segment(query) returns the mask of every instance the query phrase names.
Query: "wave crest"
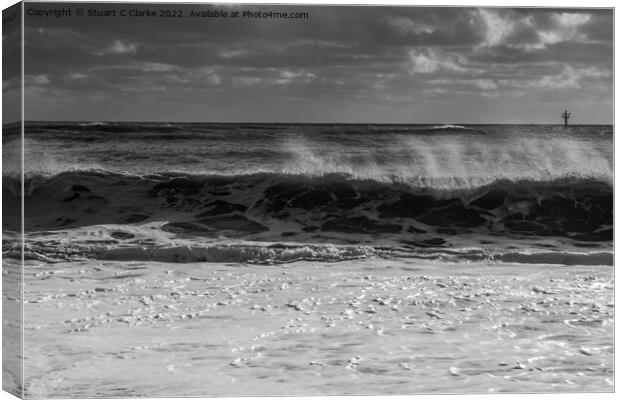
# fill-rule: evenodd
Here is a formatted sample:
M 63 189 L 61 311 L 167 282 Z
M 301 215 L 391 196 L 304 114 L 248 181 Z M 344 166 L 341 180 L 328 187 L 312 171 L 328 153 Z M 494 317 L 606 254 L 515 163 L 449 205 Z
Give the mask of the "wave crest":
M 547 181 L 521 180 L 497 180 L 490 184 L 465 189 L 437 186 L 413 186 L 405 183 L 354 179 L 345 174 L 330 174 L 318 177 L 302 175 L 259 173 L 247 175 L 192 175 L 172 173 L 140 175 L 91 170 L 67 172 L 52 176 L 29 177 L 25 185 L 26 229 L 55 229 L 100 224 L 139 223 L 155 221 L 169 221 L 162 229 L 176 234 L 213 237 L 222 234 L 246 237 L 271 238 L 280 235 L 320 235 L 326 232 L 407 238 L 420 232 L 444 236 L 472 232 L 495 235 L 563 237 L 585 242 L 609 241 L 613 239 L 613 186 L 600 180 L 569 177 Z M 16 182 L 5 178 L 3 190 L 7 200 L 16 199 Z

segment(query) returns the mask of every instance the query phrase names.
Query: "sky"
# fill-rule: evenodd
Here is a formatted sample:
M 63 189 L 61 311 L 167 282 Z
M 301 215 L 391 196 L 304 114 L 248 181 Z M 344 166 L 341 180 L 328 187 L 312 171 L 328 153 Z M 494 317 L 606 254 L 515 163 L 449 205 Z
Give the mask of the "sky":
M 122 17 L 119 10 L 146 9 L 157 11 L 170 6 L 139 4 L 49 4 L 26 3 L 26 10 L 72 9 L 72 16 L 60 17 L 25 16 L 25 116 L 26 120 L 233 122 L 473 123 L 559 123 L 561 111 L 570 110 L 572 124 L 613 123 L 613 12 L 609 9 L 563 9 L 349 6 L 173 5 L 184 13 L 184 18 Z M 188 17 L 190 11 L 308 12 L 308 18 L 297 19 Z M 103 17 L 75 16 L 76 9 L 116 10 L 117 16 Z M 3 77 L 3 91 L 15 90 L 20 77 Z

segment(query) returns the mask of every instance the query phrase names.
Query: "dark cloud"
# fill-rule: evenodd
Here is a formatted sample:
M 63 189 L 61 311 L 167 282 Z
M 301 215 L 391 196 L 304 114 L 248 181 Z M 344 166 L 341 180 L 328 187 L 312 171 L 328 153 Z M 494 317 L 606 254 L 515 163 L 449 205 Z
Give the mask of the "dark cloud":
M 30 119 L 110 120 L 114 119 L 272 121 L 323 121 L 432 122 L 452 121 L 469 122 L 501 122 L 509 110 L 525 113 L 514 117 L 522 122 L 554 122 L 557 112 L 548 108 L 565 108 L 566 98 L 591 111 L 582 114 L 593 116 L 587 122 L 610 122 L 612 115 L 613 15 L 611 10 L 396 7 L 210 5 L 176 5 L 182 12 L 211 10 L 238 11 L 308 12 L 309 19 L 270 19 L 78 17 L 50 18 L 26 17 L 26 93 L 27 115 Z M 170 6 L 103 4 L 79 5 L 86 10 L 159 9 Z M 26 3 L 26 8 L 49 9 L 64 7 L 78 9 L 76 4 Z

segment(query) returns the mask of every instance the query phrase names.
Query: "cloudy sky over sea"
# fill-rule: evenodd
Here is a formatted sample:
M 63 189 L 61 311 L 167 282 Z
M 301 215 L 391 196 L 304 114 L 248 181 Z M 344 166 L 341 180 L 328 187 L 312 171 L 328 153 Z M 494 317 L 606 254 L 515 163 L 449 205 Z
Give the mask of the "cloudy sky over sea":
M 613 115 L 613 17 L 611 9 L 597 10 L 385 7 L 303 6 L 258 6 L 240 5 L 212 6 L 176 4 L 173 8 L 185 11 L 208 9 L 250 11 L 308 12 L 308 19 L 75 17 L 49 18 L 26 16 L 25 46 L 26 120 L 227 121 L 457 123 L 559 123 L 559 114 L 566 108 L 573 112 L 573 123 L 611 123 Z M 26 7 L 46 9 L 59 7 L 97 9 L 147 8 L 154 10 L 169 6 L 139 4 L 124 6 L 117 4 L 92 5 L 27 3 Z M 14 80 L 4 80 L 4 90 L 10 90 Z

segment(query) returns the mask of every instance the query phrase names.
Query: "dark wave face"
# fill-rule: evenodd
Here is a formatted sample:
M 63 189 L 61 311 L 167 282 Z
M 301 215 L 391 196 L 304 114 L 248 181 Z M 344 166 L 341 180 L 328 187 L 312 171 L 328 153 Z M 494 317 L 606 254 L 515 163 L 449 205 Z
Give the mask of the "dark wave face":
M 416 236 L 431 234 L 441 237 L 471 233 L 510 237 L 563 237 L 579 242 L 604 242 L 613 240 L 613 188 L 605 182 L 579 179 L 565 179 L 548 182 L 532 181 L 498 181 L 476 189 L 452 191 L 412 188 L 401 184 L 351 179 L 341 175 L 314 177 L 273 174 L 259 174 L 235 176 L 154 174 L 146 176 L 125 175 L 100 171 L 65 172 L 49 177 L 30 178 L 25 184 L 26 230 L 31 232 L 99 224 L 122 224 L 166 221 L 162 229 L 179 234 L 210 237 L 221 234 L 249 238 L 277 238 L 331 232 L 372 236 L 377 235 L 415 241 Z M 4 178 L 4 201 L 18 201 L 15 190 L 19 183 Z M 15 219 L 5 218 L 5 228 L 15 229 Z

